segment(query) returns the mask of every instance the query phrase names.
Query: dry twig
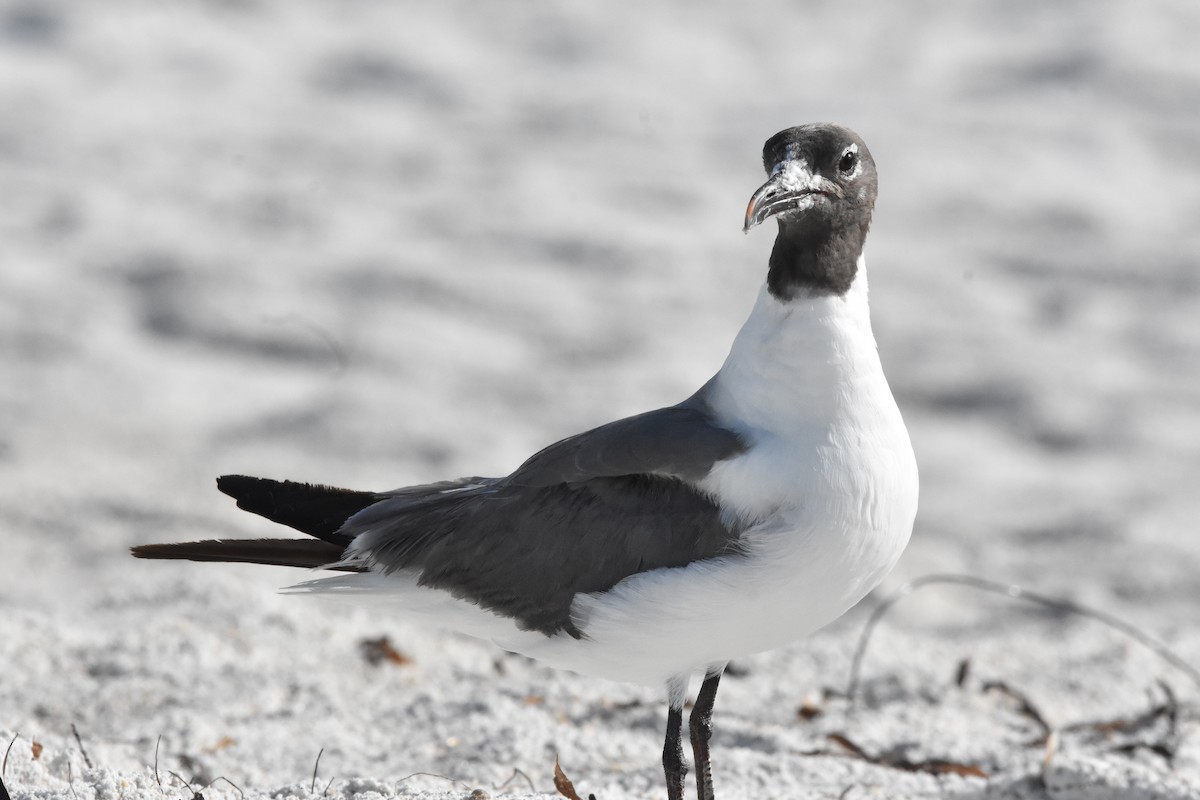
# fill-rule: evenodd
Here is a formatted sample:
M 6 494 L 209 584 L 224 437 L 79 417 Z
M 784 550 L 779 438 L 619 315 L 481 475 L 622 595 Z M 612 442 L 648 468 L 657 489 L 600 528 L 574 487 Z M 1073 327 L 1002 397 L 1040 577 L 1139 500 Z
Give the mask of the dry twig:
M 310 788 L 310 793 L 315 793 L 315 788 L 320 760 L 323 753 L 323 747 L 319 751 L 315 761 L 312 776 L 312 780 Z
M 19 732 L 16 732 L 13 738 L 6 749 L 2 766 L 0 766 L 0 777 L 2 777 L 6 772 L 9 755 L 16 741 L 19 736 Z
M 156 741 L 154 764 L 154 773 L 158 787 L 162 792 L 163 790 L 162 784 L 158 769 L 159 757 L 159 752 L 162 736 L 160 733 Z
M 531 778 L 524 771 L 514 767 L 512 775 L 502 783 L 493 787 L 495 791 L 504 791 L 518 776 L 525 779 L 530 788 L 531 792 L 536 792 L 536 788 Z
M 828 738 L 848 751 L 853 756 L 869 763 L 908 772 L 920 772 L 936 775 L 952 774 L 967 777 L 988 777 L 986 772 L 978 765 L 956 762 L 943 759 L 926 759 L 917 761 L 896 753 L 870 754 L 843 734 L 831 733 Z
M 873 610 L 862 632 L 853 657 L 850 678 L 846 691 L 847 698 L 853 703 L 857 692 L 863 659 L 873 631 L 890 609 L 900 600 L 919 589 L 933 585 L 958 585 L 1022 600 L 1059 611 L 1085 617 L 1099 622 L 1130 637 L 1188 676 L 1200 688 L 1200 670 L 1188 663 L 1164 644 L 1130 623 L 1106 612 L 1064 599 L 1051 597 L 1027 590 L 1019 586 L 961 574 L 936 574 L 922 577 L 905 584 Z
M 71 728 L 72 732 L 82 754 L 86 765 L 89 769 L 93 769 L 93 765 L 84 746 L 80 735 L 74 723 L 72 723 Z

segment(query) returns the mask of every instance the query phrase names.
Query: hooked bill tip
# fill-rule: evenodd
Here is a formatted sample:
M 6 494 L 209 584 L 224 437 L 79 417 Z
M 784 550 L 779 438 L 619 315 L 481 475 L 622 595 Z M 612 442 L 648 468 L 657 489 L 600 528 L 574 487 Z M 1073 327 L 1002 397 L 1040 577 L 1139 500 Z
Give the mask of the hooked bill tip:
M 743 234 L 748 234 L 751 229 L 755 226 L 756 220 L 754 219 L 757 195 L 748 202 L 744 218 Z

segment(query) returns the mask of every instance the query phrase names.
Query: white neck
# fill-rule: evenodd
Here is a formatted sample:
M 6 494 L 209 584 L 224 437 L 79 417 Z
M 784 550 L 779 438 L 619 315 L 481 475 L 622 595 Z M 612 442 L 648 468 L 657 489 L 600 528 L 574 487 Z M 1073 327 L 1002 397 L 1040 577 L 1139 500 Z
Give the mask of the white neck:
M 870 322 L 865 259 L 860 256 L 855 280 L 845 295 L 800 296 L 788 301 L 780 301 L 763 286 L 752 313 L 736 337 L 726 361 L 708 388 L 707 400 L 720 420 L 753 435 L 755 431 L 781 432 L 796 425 L 824 425 L 854 413 L 850 404 L 859 405 L 883 391 L 890 395 L 878 357 Z

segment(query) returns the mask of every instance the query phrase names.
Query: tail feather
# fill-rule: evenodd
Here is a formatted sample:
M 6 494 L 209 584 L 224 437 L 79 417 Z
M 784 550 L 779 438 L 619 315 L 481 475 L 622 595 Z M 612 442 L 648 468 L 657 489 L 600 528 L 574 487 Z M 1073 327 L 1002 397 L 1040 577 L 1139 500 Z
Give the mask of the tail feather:
M 337 532 L 348 518 L 381 499 L 377 493 L 366 491 L 357 491 L 291 481 L 281 481 L 237 475 L 225 475 L 217 479 L 218 490 L 237 500 L 238 507 L 342 548 L 348 545 L 353 538 Z
M 250 540 L 208 540 L 180 543 L 139 545 L 130 549 L 134 557 L 149 559 L 174 559 L 211 562 L 237 562 L 307 568 L 327 568 L 345 571 L 362 571 L 339 563 L 345 548 L 329 542 L 309 539 L 254 539 Z

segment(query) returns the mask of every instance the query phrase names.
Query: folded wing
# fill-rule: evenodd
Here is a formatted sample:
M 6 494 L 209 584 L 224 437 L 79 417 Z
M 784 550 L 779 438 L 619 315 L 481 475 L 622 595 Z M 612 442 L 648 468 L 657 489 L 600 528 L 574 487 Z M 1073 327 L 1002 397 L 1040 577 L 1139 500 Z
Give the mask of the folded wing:
M 472 478 L 378 493 L 234 476 L 222 477 L 219 488 L 237 498 L 239 506 L 323 540 L 320 554 L 297 548 L 297 540 L 281 540 L 280 551 L 292 559 L 271 561 L 262 540 L 221 557 L 223 541 L 135 547 L 135 556 L 253 561 L 308 566 L 325 554 L 338 568 L 410 576 L 423 586 L 437 588 L 511 618 L 523 629 L 581 636 L 571 619 L 570 606 L 575 595 L 606 590 L 630 575 L 737 552 L 740 531 L 724 520 L 715 501 L 695 487 L 717 462 L 738 455 L 745 447 L 736 434 L 715 424 L 700 405 L 687 403 L 617 421 L 559 442 L 537 453 L 507 478 Z

